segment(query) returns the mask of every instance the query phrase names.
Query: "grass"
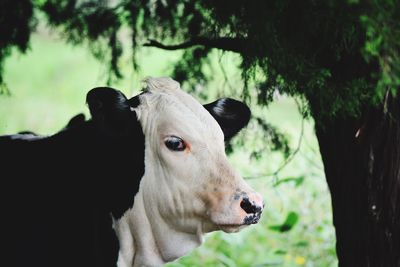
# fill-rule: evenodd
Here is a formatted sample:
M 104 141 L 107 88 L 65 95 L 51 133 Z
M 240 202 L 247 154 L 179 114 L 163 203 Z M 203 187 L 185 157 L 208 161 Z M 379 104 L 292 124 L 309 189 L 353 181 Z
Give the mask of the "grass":
M 205 244 L 186 256 L 167 266 L 333 266 L 337 266 L 334 246 L 335 242 L 331 214 L 330 196 L 325 182 L 322 162 L 319 154 L 312 121 L 303 121 L 293 100 L 279 96 L 276 101 L 267 107 L 252 106 L 253 113 L 264 118 L 289 136 L 291 148 L 300 148 L 294 158 L 276 175 L 270 175 L 283 165 L 284 160 L 281 153 L 273 152 L 264 147 L 264 141 L 259 135 L 257 128 L 252 124 L 240 134 L 247 140 L 244 146 L 238 146 L 230 157 L 231 164 L 245 177 L 252 177 L 247 181 L 265 196 L 266 206 L 261 222 L 236 234 L 227 234 L 220 232 L 208 234 L 205 239 Z M 106 67 L 100 62 L 94 59 L 86 49 L 65 44 L 56 37 L 42 33 L 34 35 L 31 46 L 32 50 L 22 57 L 16 53 L 5 63 L 5 79 L 12 93 L 12 96 L 0 95 L 0 134 L 9 134 L 24 130 L 31 130 L 41 134 L 51 134 L 62 128 L 71 117 L 80 112 L 88 113 L 85 104 L 85 96 L 88 90 L 96 86 L 106 85 Z M 127 58 L 122 61 L 121 66 L 126 78 L 112 85 L 131 96 L 140 90 L 140 80 L 146 76 L 167 76 L 172 64 L 179 58 L 179 53 L 164 52 L 157 50 L 147 49 L 142 51 L 138 63 L 142 66 L 141 73 L 133 73 Z M 209 71 L 215 75 L 215 79 L 205 88 L 199 88 L 213 99 L 222 91 L 224 95 L 239 97 L 241 87 L 240 75 L 234 63 L 239 59 L 232 54 L 222 56 L 215 51 L 214 63 Z M 282 224 L 290 212 L 296 213 L 299 219 L 290 231 L 283 232 L 274 231 L 269 227 Z M 249 156 L 253 150 L 262 147 L 262 157 L 257 160 Z M 224 68 L 229 81 L 224 79 L 220 66 Z

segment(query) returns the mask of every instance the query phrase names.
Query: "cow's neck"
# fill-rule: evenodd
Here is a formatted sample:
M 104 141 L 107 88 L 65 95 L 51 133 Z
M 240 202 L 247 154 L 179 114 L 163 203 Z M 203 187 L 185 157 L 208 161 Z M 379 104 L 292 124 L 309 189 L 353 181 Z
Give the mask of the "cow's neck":
M 160 214 L 158 209 L 151 198 L 151 194 L 146 194 L 144 189 L 146 185 L 145 181 L 149 181 L 146 176 L 142 178 L 141 188 L 135 198 L 134 204 L 133 208 L 126 213 L 122 219 L 118 221 L 115 228 L 120 242 L 120 254 L 118 264 L 119 267 L 142 266 L 160 266 L 165 263 L 172 261 L 188 253 L 197 247 L 202 244 L 202 232 L 201 225 L 197 225 L 199 229 L 190 229 L 180 230 Z M 160 184 L 158 189 L 164 188 Z
M 66 171 L 72 174 L 67 178 L 70 180 L 77 179 L 70 184 L 80 183 L 84 196 L 90 196 L 90 200 L 97 204 L 99 209 L 107 215 L 111 212 L 114 217 L 118 219 L 133 205 L 134 197 L 138 192 L 140 180 L 144 173 L 144 137 L 139 123 L 132 123 L 132 128 L 123 135 L 112 135 L 101 130 L 91 120 L 80 126 L 62 131 L 48 139 L 43 139 L 43 142 L 50 152 L 48 157 L 54 165 L 64 167 L 65 161 L 52 155 L 62 155 L 62 159 L 67 159 L 71 164 Z M 75 175 L 78 170 L 80 175 Z

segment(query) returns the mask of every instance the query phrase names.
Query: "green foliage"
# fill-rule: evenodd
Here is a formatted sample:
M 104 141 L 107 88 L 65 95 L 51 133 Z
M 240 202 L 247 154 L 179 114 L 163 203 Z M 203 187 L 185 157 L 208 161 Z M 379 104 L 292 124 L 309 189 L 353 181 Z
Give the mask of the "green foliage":
M 270 101 L 274 91 L 291 95 L 304 95 L 312 107 L 313 115 L 316 119 L 340 115 L 357 115 L 364 104 L 368 104 L 373 94 L 374 81 L 372 76 L 376 62 L 366 62 L 361 53 L 365 30 L 359 22 L 359 15 L 369 8 L 360 5 L 356 6 L 341 2 L 325 1 L 290 1 L 262 2 L 252 1 L 252 3 L 235 3 L 230 6 L 230 12 L 225 12 L 222 4 L 213 9 L 216 13 L 216 23 L 222 27 L 237 28 L 238 24 L 245 25 L 240 32 L 234 31 L 233 35 L 237 38 L 245 36 L 246 41 L 244 50 L 241 54 L 243 58 L 242 68 L 244 72 L 244 79 L 251 79 L 260 80 L 260 91 L 259 95 L 261 101 Z M 255 68 L 265 72 L 261 80 L 255 75 Z M 235 16 L 236 20 L 232 23 L 226 16 Z M 216 4 L 212 0 L 210 5 Z
M 379 69 L 380 71 L 374 74 L 374 78 L 378 81 L 376 88 L 376 100 L 382 100 L 388 90 L 395 95 L 400 85 L 400 22 L 399 18 L 400 16 L 399 1 L 391 0 L 380 1 L 372 0 L 368 4 L 372 7 L 370 11 L 359 18 L 366 31 L 366 41 L 363 50 L 363 54 L 367 61 L 377 61 L 379 64 Z
M 1 88 L 0 93 L 8 93 L 7 87 L 3 84 L 4 60 L 10 56 L 12 47 L 16 47 L 20 52 L 25 53 L 29 46 L 29 42 L 31 33 L 35 27 L 36 21 L 33 16 L 33 6 L 31 0 L 12 1 L 14 0 L 5 0 L 0 2 L 0 84 Z
M 88 42 L 95 56 L 101 59 L 105 58 L 109 63 L 109 84 L 113 77 L 123 78 L 118 66 L 118 60 L 123 54 L 121 40 L 116 36 L 122 25 L 121 19 L 122 19 L 118 6 L 114 7 L 108 7 L 106 1 L 72 1 L 66 0 L 62 1 L 54 0 L 50 0 L 37 5 L 44 12 L 47 17 L 49 24 L 55 26 L 60 27 L 67 40 L 75 44 L 80 44 Z
M 290 212 L 289 212 L 285 220 L 281 225 L 277 225 L 269 226 L 269 229 L 274 230 L 272 231 L 285 232 L 290 231 L 298 221 L 299 219 L 299 217 L 297 213 L 292 211 Z
M 183 56 L 179 61 L 175 63 L 173 70 L 172 75 L 175 79 L 181 83 L 185 83 L 194 86 L 199 84 L 203 84 L 210 79 L 203 71 L 203 66 L 210 63 L 207 56 L 210 51 L 210 49 L 202 47 L 196 47 L 194 48 L 185 50 Z M 186 71 L 190 69 L 190 72 Z
M 181 0 L 150 1 L 132 0 L 108 1 L 89 0 L 85 1 L 69 0 L 26 0 L 22 1 L 3 1 L 0 16 L 3 22 L 1 28 L 0 69 L 11 48 L 17 47 L 24 52 L 28 47 L 30 34 L 35 28 L 35 17 L 44 13 L 49 24 L 60 30 L 66 39 L 75 44 L 87 44 L 97 57 L 108 63 L 109 83 L 115 78 L 121 78 L 120 63 L 124 49 L 124 43 L 130 45 L 134 67 L 138 66 L 135 55 L 143 44 L 168 50 L 187 49 L 171 73 L 177 80 L 202 84 L 210 78 L 201 66 L 209 63 L 208 57 L 211 47 L 239 53 L 242 59 L 240 66 L 244 83 L 243 96 L 247 97 L 251 95 L 249 84 L 255 84 L 259 103 L 266 104 L 273 100 L 274 93 L 301 96 L 309 104 L 308 109 L 315 119 L 322 120 L 331 116 L 357 116 L 363 107 L 382 100 L 387 91 L 395 94 L 400 83 L 400 21 L 400 2 L 395 0 L 341 1 L 289 1 L 265 1 L 261 0 L 247 1 L 234 0 L 228 3 L 220 0 L 193 1 Z

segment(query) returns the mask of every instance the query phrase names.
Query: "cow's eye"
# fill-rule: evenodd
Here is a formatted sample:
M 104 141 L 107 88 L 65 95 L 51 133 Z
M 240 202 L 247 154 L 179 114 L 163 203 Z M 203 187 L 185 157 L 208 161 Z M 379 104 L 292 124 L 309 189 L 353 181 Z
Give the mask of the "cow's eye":
M 186 145 L 184 141 L 180 138 L 175 136 L 170 136 L 165 140 L 165 144 L 167 147 L 169 149 L 173 151 L 182 151 L 186 149 Z

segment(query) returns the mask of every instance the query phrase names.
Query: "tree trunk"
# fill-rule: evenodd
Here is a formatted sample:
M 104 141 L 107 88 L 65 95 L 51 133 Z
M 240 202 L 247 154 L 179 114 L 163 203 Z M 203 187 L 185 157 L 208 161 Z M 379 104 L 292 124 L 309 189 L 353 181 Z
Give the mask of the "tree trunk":
M 331 192 L 333 212 L 333 222 L 336 229 L 337 242 L 336 247 L 340 266 L 360 267 L 369 266 L 400 266 L 400 121 L 400 97 L 394 98 L 388 94 L 383 107 L 367 108 L 360 118 L 340 118 L 321 120 L 316 120 L 316 132 L 325 169 L 326 178 Z

